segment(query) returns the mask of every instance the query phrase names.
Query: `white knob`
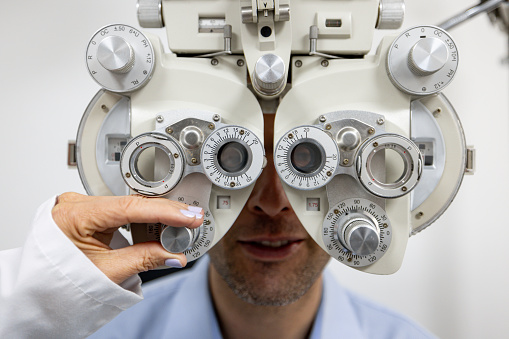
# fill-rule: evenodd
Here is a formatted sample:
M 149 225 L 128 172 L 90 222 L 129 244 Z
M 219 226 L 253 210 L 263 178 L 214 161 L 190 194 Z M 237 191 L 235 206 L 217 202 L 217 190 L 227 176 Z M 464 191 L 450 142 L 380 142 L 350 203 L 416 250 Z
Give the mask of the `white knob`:
M 449 53 L 446 45 L 442 40 L 435 38 L 422 38 L 411 48 L 408 58 L 410 70 L 417 75 L 424 76 L 432 74 L 442 69 L 447 62 L 449 57 Z
M 370 221 L 364 218 L 357 218 L 348 222 L 347 222 L 343 229 L 344 245 L 353 253 L 357 255 L 363 256 L 371 254 L 375 252 L 380 242 L 379 232 L 375 225 Z
M 285 84 L 285 65 L 283 59 L 277 55 L 273 54 L 265 54 L 258 59 L 255 66 L 253 80 L 253 85 L 257 91 L 265 95 L 275 95 L 281 92 Z
M 109 36 L 101 41 L 97 50 L 97 59 L 102 66 L 109 71 L 120 74 L 129 72 L 134 65 L 135 59 L 135 55 L 133 49 L 129 43 L 119 36 Z

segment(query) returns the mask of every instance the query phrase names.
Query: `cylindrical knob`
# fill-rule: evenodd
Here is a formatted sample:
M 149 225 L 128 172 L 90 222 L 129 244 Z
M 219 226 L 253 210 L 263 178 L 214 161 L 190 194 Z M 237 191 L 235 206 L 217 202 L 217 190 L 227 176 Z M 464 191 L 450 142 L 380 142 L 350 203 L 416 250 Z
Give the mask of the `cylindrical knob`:
M 175 253 L 182 253 L 187 249 L 191 248 L 194 244 L 199 235 L 199 228 L 191 229 L 184 227 L 178 227 L 167 226 L 161 233 L 160 241 L 162 245 L 168 252 Z
M 442 69 L 447 62 L 449 57 L 448 48 L 442 40 L 435 38 L 422 38 L 411 48 L 408 58 L 409 66 L 412 72 L 417 75 L 424 76 L 432 74 Z
M 188 149 L 194 149 L 200 147 L 203 142 L 204 138 L 203 133 L 198 127 L 194 126 L 188 126 L 182 130 L 180 134 L 180 140 L 183 146 Z
M 276 95 L 283 90 L 285 83 L 285 65 L 283 59 L 277 55 L 273 54 L 265 54 L 258 59 L 255 66 L 253 80 L 253 85 L 257 91 L 265 95 Z
M 405 10 L 404 0 L 380 0 L 379 7 L 379 13 L 378 20 L 376 26 L 377 29 L 399 29 L 403 23 Z
M 380 240 L 379 231 L 373 223 L 367 219 L 363 218 L 357 218 L 350 221 L 344 226 L 343 239 L 344 245 L 353 253 L 357 255 L 363 256 L 371 254 L 375 252 L 379 244 Z
M 138 0 L 137 7 L 137 14 L 139 23 L 141 27 L 146 28 L 160 28 L 164 27 L 164 23 L 162 15 L 162 0 Z
M 102 40 L 97 50 L 97 59 L 102 66 L 109 71 L 116 73 L 126 73 L 130 71 L 134 65 L 135 59 L 135 55 L 133 49 L 127 41 L 118 36 L 111 36 Z
M 359 131 L 352 127 L 343 127 L 338 133 L 337 137 L 338 145 L 341 150 L 348 151 L 354 150 L 359 144 L 361 140 L 361 136 Z

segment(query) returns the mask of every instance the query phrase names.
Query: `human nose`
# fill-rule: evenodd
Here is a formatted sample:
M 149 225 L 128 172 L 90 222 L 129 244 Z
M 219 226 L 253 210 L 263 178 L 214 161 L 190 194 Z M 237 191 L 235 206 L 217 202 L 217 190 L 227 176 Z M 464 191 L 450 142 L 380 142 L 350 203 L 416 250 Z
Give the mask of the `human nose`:
M 283 189 L 282 184 L 276 172 L 272 159 L 268 159 L 268 163 L 261 175 L 258 179 L 247 203 L 247 207 L 252 213 L 261 214 L 265 214 L 271 217 L 275 217 L 280 213 L 286 213 L 292 210 L 291 204 L 289 202 Z

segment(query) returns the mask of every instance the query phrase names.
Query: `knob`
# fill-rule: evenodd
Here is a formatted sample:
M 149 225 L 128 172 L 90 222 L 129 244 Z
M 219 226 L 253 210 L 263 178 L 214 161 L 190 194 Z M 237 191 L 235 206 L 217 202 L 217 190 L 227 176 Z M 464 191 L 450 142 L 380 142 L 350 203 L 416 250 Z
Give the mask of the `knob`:
M 97 59 L 102 66 L 109 71 L 120 74 L 129 72 L 134 65 L 135 57 L 133 49 L 129 43 L 119 36 L 109 36 L 100 42 L 97 52 Z
M 424 76 L 432 74 L 442 69 L 447 62 L 449 56 L 447 48 L 444 42 L 436 38 L 425 38 L 418 41 L 411 49 L 408 57 L 409 65 L 412 72 L 417 75 Z
M 162 0 L 138 0 L 137 7 L 137 13 L 138 21 L 141 27 L 146 28 L 160 28 L 164 27 L 164 23 L 162 15 Z
M 190 229 L 186 227 L 178 227 L 166 226 L 161 233 L 161 237 L 160 240 L 162 245 L 168 252 L 175 253 L 181 253 L 188 249 L 192 247 L 199 236 L 200 231 L 200 227 L 194 229 Z
M 271 96 L 279 93 L 283 90 L 285 83 L 285 65 L 283 59 L 277 55 L 273 54 L 265 54 L 258 59 L 255 66 L 253 80 L 253 85 L 256 90 L 262 94 Z
M 339 148 L 344 151 L 352 151 L 360 144 L 361 138 L 360 132 L 356 129 L 352 127 L 344 127 L 338 132 L 337 139 Z
M 379 13 L 378 20 L 376 26 L 377 29 L 399 29 L 403 23 L 405 10 L 404 0 L 380 0 L 379 7 Z
M 135 28 L 127 25 L 119 24 L 115 24 L 106 26 L 97 31 L 91 38 L 86 51 L 86 62 L 90 74 L 95 81 L 106 90 L 119 93 L 125 93 L 132 92 L 143 87 L 151 79 L 155 63 L 155 57 L 154 50 L 150 41 L 145 35 Z
M 400 90 L 408 94 L 415 95 L 428 95 L 436 93 L 443 90 L 453 79 L 456 73 L 458 67 L 459 57 L 457 48 L 453 40 L 449 34 L 441 28 L 434 26 L 418 26 L 409 29 L 400 34 L 394 41 L 389 49 L 386 60 L 386 67 L 387 73 L 392 83 Z
M 379 232 L 377 228 L 370 220 L 363 218 L 356 218 L 346 223 L 344 227 L 343 238 L 344 245 L 354 254 L 362 256 L 369 255 L 375 252 L 379 244 L 380 240 Z
M 188 149 L 195 149 L 202 145 L 204 138 L 203 133 L 198 127 L 194 126 L 187 126 L 181 131 L 180 136 L 180 140 L 183 146 Z

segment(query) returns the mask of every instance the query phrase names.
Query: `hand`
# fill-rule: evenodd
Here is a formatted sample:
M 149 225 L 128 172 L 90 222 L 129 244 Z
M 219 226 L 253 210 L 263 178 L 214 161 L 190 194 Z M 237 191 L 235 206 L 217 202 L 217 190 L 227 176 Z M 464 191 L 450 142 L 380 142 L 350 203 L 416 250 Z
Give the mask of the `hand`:
M 53 219 L 63 232 L 91 261 L 115 283 L 121 283 L 132 275 L 164 265 L 166 260 L 171 259 L 178 260 L 182 267 L 188 263 L 184 255 L 169 253 L 157 242 L 140 243 L 120 249 L 114 250 L 109 247 L 113 234 L 120 226 L 130 223 L 161 223 L 173 226 L 194 228 L 200 226 L 203 221 L 203 211 L 196 212 L 188 210 L 188 205 L 163 198 L 148 198 L 139 196 L 109 197 L 99 197 L 87 196 L 76 193 L 64 193 L 58 197 L 58 201 L 52 210 Z

